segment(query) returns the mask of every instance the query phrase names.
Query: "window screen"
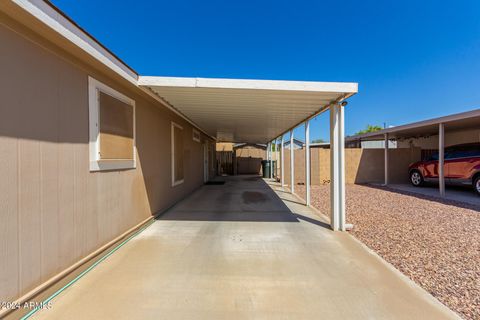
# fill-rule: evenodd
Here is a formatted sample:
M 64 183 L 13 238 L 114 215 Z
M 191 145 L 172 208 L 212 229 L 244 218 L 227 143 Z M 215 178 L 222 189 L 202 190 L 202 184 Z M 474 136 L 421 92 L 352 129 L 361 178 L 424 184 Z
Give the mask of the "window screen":
M 103 92 L 99 92 L 99 132 L 100 160 L 114 160 L 133 159 L 134 151 L 134 111 L 132 106 L 121 101 Z
M 184 148 L 183 129 L 175 124 L 172 124 L 173 142 L 173 184 L 178 183 L 183 181 L 184 177 Z

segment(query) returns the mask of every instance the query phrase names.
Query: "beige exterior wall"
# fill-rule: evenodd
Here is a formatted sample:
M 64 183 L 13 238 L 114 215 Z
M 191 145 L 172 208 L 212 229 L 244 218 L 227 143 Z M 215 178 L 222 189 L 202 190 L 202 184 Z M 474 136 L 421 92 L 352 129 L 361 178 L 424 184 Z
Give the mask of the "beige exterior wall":
M 0 15 L 0 178 L 0 301 L 11 301 L 39 285 L 147 218 L 168 207 L 191 192 L 203 183 L 203 145 L 192 140 L 192 126 L 134 86 L 107 76 L 108 72 L 90 67 L 44 39 L 35 37 L 31 31 L 25 33 L 11 30 L 12 22 Z M 121 92 L 136 101 L 136 127 L 137 169 L 103 172 L 89 172 L 88 79 L 89 75 Z M 172 120 L 184 127 L 185 183 L 175 187 L 171 187 L 170 126 Z M 215 151 L 214 144 L 210 142 L 211 160 Z M 208 141 L 208 137 L 202 136 L 202 141 Z M 215 172 L 212 164 L 209 173 Z
M 216 143 L 216 151 L 233 151 L 233 143 Z
M 462 131 L 452 132 L 445 131 L 445 145 L 446 147 L 459 144 L 472 143 L 476 143 L 480 142 L 480 129 L 471 129 Z M 398 147 L 400 148 L 419 147 L 423 149 L 438 149 L 439 142 L 438 141 L 438 135 L 434 135 L 427 138 L 415 138 L 402 141 L 398 141 Z
M 266 159 L 266 150 L 258 148 L 251 146 L 246 146 L 246 147 L 235 149 L 235 164 L 236 168 L 234 169 L 237 174 L 262 174 L 261 165 L 261 161 Z
M 246 158 L 250 157 L 255 158 L 261 158 L 262 160 L 266 158 L 266 150 L 259 148 L 258 148 L 247 146 L 248 147 L 240 148 L 236 149 L 236 157 L 238 158 L 242 158 L 242 157 Z
M 378 183 L 384 182 L 384 149 L 369 149 L 347 148 L 345 151 L 345 174 L 347 184 Z M 402 149 L 389 149 L 389 163 L 390 169 L 389 181 L 392 183 L 408 183 L 408 167 L 410 163 L 420 160 L 421 154 L 420 148 L 406 148 Z M 329 183 L 330 179 L 330 149 L 311 148 L 311 184 L 316 185 Z M 305 184 L 305 150 L 295 150 L 295 159 L 294 163 L 295 167 L 295 184 Z M 290 185 L 290 150 L 285 150 L 285 182 Z

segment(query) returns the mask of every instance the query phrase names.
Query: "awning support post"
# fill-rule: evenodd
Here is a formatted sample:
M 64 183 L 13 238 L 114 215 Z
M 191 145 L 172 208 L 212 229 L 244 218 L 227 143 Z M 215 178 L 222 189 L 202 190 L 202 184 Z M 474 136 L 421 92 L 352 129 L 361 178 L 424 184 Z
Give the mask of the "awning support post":
M 294 183 L 295 185 L 294 178 L 294 133 L 293 128 L 290 132 L 290 178 L 291 192 L 293 195 L 294 191 Z
M 266 148 L 266 159 L 268 162 L 270 158 L 269 145 L 270 143 L 268 141 Z
M 273 179 L 273 150 L 272 145 L 273 147 L 273 142 L 274 141 L 270 142 L 269 151 L 270 149 L 270 179 Z
M 441 196 L 444 197 L 445 195 L 445 191 L 444 160 L 445 139 L 444 134 L 444 123 L 440 123 L 439 126 L 439 161 L 438 165 L 439 181 L 439 191 Z
M 389 181 L 389 137 L 388 133 L 385 133 L 384 136 L 384 180 L 384 185 L 388 185 Z
M 281 148 L 280 152 L 281 162 L 281 186 L 284 187 L 285 185 L 285 176 L 284 159 L 284 145 L 285 137 L 283 134 L 281 137 Z
M 310 126 L 310 122 L 308 119 L 305 123 L 305 174 L 306 196 L 306 206 L 310 206 L 310 174 Z
M 330 202 L 331 228 L 335 231 L 345 231 L 345 173 L 344 126 L 344 107 L 347 102 L 343 102 L 340 104 L 334 104 L 330 106 L 330 141 L 331 183 Z

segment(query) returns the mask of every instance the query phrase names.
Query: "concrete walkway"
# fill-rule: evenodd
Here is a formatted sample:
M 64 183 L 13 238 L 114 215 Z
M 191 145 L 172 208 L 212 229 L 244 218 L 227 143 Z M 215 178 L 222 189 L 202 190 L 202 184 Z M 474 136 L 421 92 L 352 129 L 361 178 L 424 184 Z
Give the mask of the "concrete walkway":
M 446 319 L 455 319 L 455 315 L 431 296 L 387 265 L 347 233 L 335 233 L 312 211 L 299 203 L 297 199 L 273 183 L 271 189 L 263 180 L 256 177 L 240 176 L 227 179 L 227 184 L 205 186 L 163 215 L 160 219 L 102 263 L 71 287 L 54 299 L 52 309 L 38 311 L 34 319 Z

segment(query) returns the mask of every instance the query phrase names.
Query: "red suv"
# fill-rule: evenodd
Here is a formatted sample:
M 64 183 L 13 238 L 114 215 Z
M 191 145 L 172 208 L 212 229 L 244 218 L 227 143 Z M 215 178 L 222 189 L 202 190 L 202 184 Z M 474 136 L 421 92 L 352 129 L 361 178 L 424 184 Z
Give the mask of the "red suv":
M 472 185 L 477 194 L 480 195 L 480 143 L 475 143 L 471 144 L 464 144 L 449 147 L 445 149 L 445 162 L 444 171 L 446 184 L 468 185 Z M 410 181 L 415 186 L 420 186 L 425 182 L 438 182 L 438 152 L 432 155 L 428 160 L 414 163 L 409 166 Z

